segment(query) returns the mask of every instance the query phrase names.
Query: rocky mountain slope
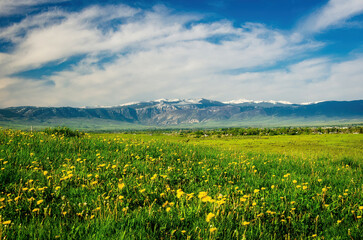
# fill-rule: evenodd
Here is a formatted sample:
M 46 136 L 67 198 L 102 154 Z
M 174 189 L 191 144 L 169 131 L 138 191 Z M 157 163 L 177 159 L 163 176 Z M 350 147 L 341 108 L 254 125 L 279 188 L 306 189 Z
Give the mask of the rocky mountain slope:
M 248 119 L 259 117 L 270 118 L 268 117 L 301 118 L 313 118 L 320 117 L 340 119 L 363 119 L 363 100 L 349 101 L 330 101 L 306 104 L 293 104 L 286 102 L 278 102 L 274 101 L 264 102 L 260 101 L 258 102 L 242 100 L 226 102 L 222 102 L 204 99 L 178 100 L 180 99 L 170 100 L 163 99 L 147 102 L 133 103 L 110 107 L 85 107 L 81 108 L 67 107 L 34 107 L 30 106 L 18 107 L 12 107 L 0 109 L 0 120 L 4 121 L 17 119 L 18 120 L 44 120 L 58 118 L 67 119 L 78 118 L 114 120 L 124 122 L 148 125 L 171 125 L 197 123 L 201 123 L 211 121 L 242 121 Z

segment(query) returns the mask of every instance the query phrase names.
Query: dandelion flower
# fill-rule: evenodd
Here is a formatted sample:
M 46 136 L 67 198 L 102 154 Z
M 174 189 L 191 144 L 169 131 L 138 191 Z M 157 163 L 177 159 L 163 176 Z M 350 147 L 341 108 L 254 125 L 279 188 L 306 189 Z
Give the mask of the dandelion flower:
M 218 229 L 214 227 L 212 228 L 210 228 L 210 232 L 212 233 L 216 231 Z
M 201 198 L 202 202 L 208 202 L 212 201 L 212 198 L 209 196 L 203 196 L 205 197 Z
M 182 198 L 180 197 L 184 195 L 184 192 L 180 189 L 178 189 L 177 192 L 177 198 Z
M 206 196 L 207 196 L 207 192 L 199 192 L 198 197 L 199 198 L 201 199 L 202 198 Z
M 210 222 L 210 221 L 214 216 L 215 218 L 215 214 L 211 213 L 209 213 L 206 218 L 206 221 L 209 222 Z
M 121 191 L 125 186 L 125 184 L 123 183 L 119 183 L 118 186 L 118 187 Z

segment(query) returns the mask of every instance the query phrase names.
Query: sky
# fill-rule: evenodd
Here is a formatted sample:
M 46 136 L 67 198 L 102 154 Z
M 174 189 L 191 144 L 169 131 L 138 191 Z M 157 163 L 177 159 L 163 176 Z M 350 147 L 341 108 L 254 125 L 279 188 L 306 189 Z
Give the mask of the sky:
M 221 101 L 244 99 L 255 100 L 280 100 L 298 103 L 332 100 L 344 101 L 362 99 L 363 87 L 363 0 L 201 0 L 101 0 L 0 0 L 0 107 L 21 106 L 113 106 L 129 102 L 148 101 L 162 98 L 169 99 L 203 98 Z

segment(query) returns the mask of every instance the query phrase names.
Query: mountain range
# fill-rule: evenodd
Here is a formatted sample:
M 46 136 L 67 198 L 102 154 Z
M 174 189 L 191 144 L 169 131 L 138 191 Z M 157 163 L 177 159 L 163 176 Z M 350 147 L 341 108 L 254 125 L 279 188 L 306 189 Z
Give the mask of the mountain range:
M 161 99 L 154 101 L 131 103 L 116 106 L 82 107 L 78 108 L 74 107 L 36 107 L 32 106 L 12 107 L 0 109 L 0 125 L 7 126 L 12 123 L 24 124 L 47 125 L 58 124 L 62 125 L 62 122 L 80 122 L 101 121 L 103 125 L 112 124 L 114 126 L 125 124 L 143 126 L 175 127 L 178 126 L 217 126 L 221 127 L 226 126 L 260 126 L 299 125 L 314 124 L 314 122 L 325 123 L 334 122 L 341 123 L 350 122 L 359 123 L 363 122 L 363 100 L 347 101 L 328 101 L 312 103 L 298 104 L 294 104 L 284 101 L 263 101 L 239 100 L 223 102 L 205 99 Z

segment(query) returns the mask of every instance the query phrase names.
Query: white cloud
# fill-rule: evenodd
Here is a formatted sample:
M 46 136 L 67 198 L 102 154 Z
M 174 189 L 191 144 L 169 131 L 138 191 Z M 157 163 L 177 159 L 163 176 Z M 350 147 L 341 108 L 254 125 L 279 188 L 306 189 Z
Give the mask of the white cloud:
M 27 10 L 29 7 L 43 4 L 48 3 L 52 3 L 70 1 L 68 0 L 1 0 L 0 3 L 0 16 L 6 16 L 14 14 L 18 14 L 23 12 Z
M 113 46 L 109 43 L 110 33 L 103 33 L 101 28 L 96 28 L 101 24 L 116 19 L 120 19 L 132 16 L 138 11 L 123 5 L 118 6 L 110 6 L 101 8 L 97 7 L 88 8 L 81 12 L 67 13 L 59 11 L 49 12 L 27 18 L 18 24 L 9 27 L 2 30 L 3 34 L 0 34 L 0 38 L 4 38 L 11 41 L 16 44 L 16 49 L 6 61 L 6 63 L 0 62 L 0 69 L 4 73 L 9 74 L 34 68 L 37 68 L 49 62 L 60 60 L 79 54 L 85 54 L 98 52 L 104 50 L 112 50 Z
M 361 81 L 363 74 L 363 56 L 358 56 L 353 59 L 339 62 L 333 62 L 327 58 L 319 58 L 306 60 L 289 66 L 284 70 L 278 70 L 272 71 L 244 73 L 233 77 L 234 84 L 243 86 L 245 88 L 253 91 L 245 91 L 242 97 L 266 100 L 273 99 L 287 99 L 296 103 L 329 100 L 350 100 L 361 99 L 361 91 L 363 88 L 363 82 Z
M 302 23 L 299 30 L 305 33 L 318 32 L 322 31 L 328 28 L 340 25 L 350 18 L 356 15 L 363 13 L 363 0 L 330 0 L 328 3 L 306 18 Z
M 0 106 L 29 105 L 52 106 L 116 105 L 124 102 L 166 98 L 190 98 L 203 97 L 222 100 L 227 100 L 244 98 L 266 100 L 275 99 L 296 102 L 314 101 L 329 97 L 332 92 L 323 92 L 315 87 L 325 87 L 343 99 L 347 98 L 349 91 L 355 93 L 350 97 L 358 98 L 357 90 L 348 84 L 346 90 L 342 90 L 344 83 L 355 80 L 363 74 L 358 67 L 348 70 L 347 65 L 358 66 L 361 58 L 349 62 L 333 63 L 327 58 L 319 58 L 302 61 L 283 70 L 244 73 L 237 75 L 229 74 L 235 70 L 246 71 L 262 66 L 267 67 L 288 59 L 296 59 L 301 53 L 305 54 L 321 47 L 321 43 L 303 40 L 295 33 L 288 33 L 268 28 L 262 24 L 248 23 L 240 27 L 234 27 L 230 21 L 200 22 L 201 15 L 176 14 L 160 6 L 150 10 L 135 9 L 124 5 L 115 6 L 94 6 L 79 12 L 50 11 L 26 18 L 21 22 L 0 30 L 0 38 L 14 43 L 14 50 L 7 53 L 0 53 Z M 66 62 L 69 58 L 80 55 L 84 56 L 82 60 L 69 68 L 38 80 L 16 77 L 12 75 L 26 70 L 39 68 L 49 63 Z M 345 74 L 353 79 L 348 81 L 342 81 L 337 78 Z M 114 24 L 112 28 L 106 27 L 110 22 Z M 104 61 L 105 56 L 114 60 Z

